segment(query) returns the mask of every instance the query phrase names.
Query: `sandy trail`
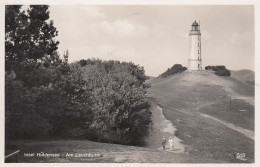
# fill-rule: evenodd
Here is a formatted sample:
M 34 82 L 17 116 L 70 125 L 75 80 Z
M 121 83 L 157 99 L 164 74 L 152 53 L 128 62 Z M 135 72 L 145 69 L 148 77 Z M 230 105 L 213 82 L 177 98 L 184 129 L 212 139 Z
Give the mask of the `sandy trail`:
M 254 132 L 250 130 L 242 128 L 233 124 L 229 123 L 226 122 L 216 118 L 208 115 L 206 114 L 201 114 L 200 112 L 200 115 L 204 117 L 209 118 L 226 126 L 229 127 L 229 128 L 234 130 L 245 135 L 247 137 L 253 140 L 254 140 Z
M 152 115 L 153 125 L 154 123 L 152 134 L 148 137 L 146 141 L 148 144 L 148 148 L 152 148 L 160 150 L 162 150 L 162 144 L 161 146 L 162 139 L 164 136 L 167 140 L 166 149 L 166 151 L 177 153 L 184 153 L 185 151 L 185 145 L 181 144 L 182 140 L 177 137 L 174 135 L 177 129 L 173 126 L 171 121 L 168 120 L 164 117 L 163 112 L 161 107 L 153 103 L 152 104 Z M 172 149 L 171 150 L 169 144 L 168 140 L 170 136 L 171 137 L 173 138 L 173 144 L 174 148 Z
M 168 152 L 169 151 L 177 153 L 184 153 L 185 151 L 185 147 L 182 143 L 181 144 L 182 140 L 178 138 L 174 135 L 176 130 L 177 130 L 172 124 L 172 122 L 166 119 L 163 114 L 162 109 L 160 106 L 157 106 L 158 112 L 160 117 L 160 121 L 155 123 L 155 127 L 161 127 L 161 130 L 159 130 L 163 133 L 165 133 L 165 137 L 167 133 L 172 134 L 174 134 L 170 137 L 173 137 L 173 144 L 174 148 L 175 149 L 171 150 L 168 142 L 167 143 L 166 148 L 169 148 Z M 161 147 L 158 149 L 162 149 Z

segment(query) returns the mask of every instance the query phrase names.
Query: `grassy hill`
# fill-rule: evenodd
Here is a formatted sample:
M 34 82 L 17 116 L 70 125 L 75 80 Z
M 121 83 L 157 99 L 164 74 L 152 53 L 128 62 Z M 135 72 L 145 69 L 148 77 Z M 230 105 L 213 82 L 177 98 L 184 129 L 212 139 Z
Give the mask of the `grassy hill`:
M 188 152 L 193 155 L 209 156 L 219 160 L 226 160 L 232 162 L 237 162 L 234 159 L 234 155 L 241 153 L 245 153 L 247 162 L 254 162 L 254 139 L 251 138 L 254 136 L 254 87 L 230 77 L 220 77 L 209 71 L 185 71 L 185 72 L 166 78 L 151 78 L 148 82 L 153 86 L 149 89 L 148 96 L 154 98 L 157 104 L 162 105 L 164 116 L 174 124 L 178 130 L 176 134 L 181 140 L 183 140 L 189 151 Z
M 232 71 L 231 72 L 231 77 L 232 77 L 238 80 L 248 83 L 252 85 L 254 85 L 255 77 L 255 72 L 251 70 L 242 69 L 244 70 Z
M 254 162 L 254 87 L 230 77 L 221 77 L 216 75 L 212 72 L 204 71 L 186 71 L 166 78 L 156 78 L 152 77 L 147 81 L 152 87 L 148 89 L 147 95 L 152 105 L 153 121 L 157 121 L 157 129 L 153 130 L 151 135 L 147 140 L 148 145 L 145 147 L 140 147 L 94 142 L 86 140 L 53 140 L 41 141 L 25 140 L 11 141 L 5 144 L 5 156 L 17 150 L 22 150 L 18 157 L 18 162 L 85 162 L 89 163 L 102 162 L 127 162 L 162 163 L 217 163 L 230 162 L 234 163 L 241 162 Z M 166 126 L 158 123 L 161 119 L 157 105 L 161 108 L 165 118 L 169 120 L 168 123 L 172 123 L 177 130 L 174 135 L 181 140 L 181 144 L 185 147 L 184 153 L 179 153 L 172 151 L 164 151 L 157 148 L 161 146 L 161 138 L 164 134 L 160 132 L 161 126 Z M 23 153 L 57 153 L 62 155 L 57 158 L 29 157 Z M 100 155 L 95 157 L 75 157 L 75 153 L 85 155 L 83 154 Z M 238 153 L 246 153 L 243 160 L 237 159 Z M 66 157 L 66 153 L 73 154 L 73 157 Z M 10 162 L 15 162 L 15 157 L 8 160 Z

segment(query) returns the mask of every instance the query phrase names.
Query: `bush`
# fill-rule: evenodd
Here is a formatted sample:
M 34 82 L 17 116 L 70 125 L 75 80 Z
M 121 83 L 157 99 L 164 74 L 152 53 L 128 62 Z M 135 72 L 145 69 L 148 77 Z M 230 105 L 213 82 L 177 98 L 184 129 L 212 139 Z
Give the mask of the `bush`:
M 166 69 L 168 70 L 166 71 L 160 75 L 158 76 L 160 77 L 164 77 L 165 78 L 171 75 L 173 75 L 177 73 L 183 72 L 183 71 L 187 70 L 187 68 L 182 66 L 181 64 L 176 64 L 174 65 L 170 68 Z
M 207 70 L 211 70 L 216 71 L 226 69 L 226 67 L 222 65 L 217 65 L 219 66 L 206 66 L 205 69 Z
M 89 139 L 97 141 L 125 144 L 132 144 L 139 145 L 149 133 L 151 122 L 150 104 L 145 95 L 146 93 L 144 81 L 147 77 L 144 72 L 144 69 L 132 63 L 121 62 L 115 61 L 111 62 L 96 60 L 91 60 L 91 63 L 83 66 L 79 62 L 69 65 L 69 69 L 65 63 L 53 68 L 49 65 L 48 69 L 41 65 L 31 73 L 26 72 L 22 72 L 17 75 L 13 73 L 6 74 L 6 128 L 9 138 L 22 138 L 26 139 L 52 137 L 68 137 L 72 136 L 76 137 L 80 137 L 84 136 Z M 31 83 L 26 80 L 30 79 Z M 34 78 L 34 73 L 37 74 Z
M 226 69 L 220 69 L 216 71 L 215 74 L 221 76 L 230 76 L 230 71 Z
M 11 139 L 21 139 L 28 138 L 32 139 L 39 138 L 44 138 L 49 136 L 49 130 L 52 128 L 48 121 L 41 117 L 39 113 L 36 109 L 35 103 L 37 95 L 34 90 L 29 89 L 24 86 L 23 82 L 14 78 L 15 77 L 11 74 L 6 73 L 6 80 L 5 85 L 6 83 L 5 90 L 6 90 L 5 97 L 5 117 L 6 139 L 10 138 Z
M 110 62 L 110 67 L 105 60 L 102 64 L 88 65 L 82 68 L 81 68 L 87 89 L 90 91 L 91 97 L 91 109 L 93 118 L 88 129 L 87 138 L 97 141 L 126 144 L 131 144 L 138 145 L 143 142 L 143 138 L 149 134 L 149 130 L 151 123 L 151 118 L 150 105 L 145 96 L 146 91 L 143 87 L 144 78 L 148 78 L 144 74 L 143 68 L 140 68 L 132 63 Z
M 226 69 L 226 67 L 222 65 L 218 65 L 220 66 L 206 66 L 205 69 L 207 70 L 211 70 L 215 71 L 215 74 L 221 76 L 230 76 L 230 70 Z

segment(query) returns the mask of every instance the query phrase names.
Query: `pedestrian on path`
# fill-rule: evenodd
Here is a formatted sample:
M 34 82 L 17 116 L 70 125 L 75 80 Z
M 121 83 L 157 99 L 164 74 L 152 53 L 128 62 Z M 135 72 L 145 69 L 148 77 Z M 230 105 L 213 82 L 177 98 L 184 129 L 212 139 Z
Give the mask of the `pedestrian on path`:
M 173 140 L 170 136 L 169 139 L 170 149 L 173 149 Z
M 165 150 L 166 141 L 165 137 L 163 137 L 162 142 L 163 150 Z

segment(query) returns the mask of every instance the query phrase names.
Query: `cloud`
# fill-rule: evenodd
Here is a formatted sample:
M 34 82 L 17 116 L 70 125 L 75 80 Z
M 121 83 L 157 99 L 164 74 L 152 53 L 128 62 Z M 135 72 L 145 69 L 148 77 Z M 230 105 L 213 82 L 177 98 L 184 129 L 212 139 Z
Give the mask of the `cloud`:
M 86 12 L 84 13 L 87 14 L 83 16 L 85 17 L 87 16 L 88 18 L 93 19 L 105 19 L 106 17 L 107 16 L 103 13 L 99 11 L 101 10 L 97 7 L 91 6 L 92 7 L 88 7 L 86 10 L 86 7 L 83 7 L 82 10 Z
M 232 43 L 238 42 L 241 37 L 239 33 L 238 32 L 234 32 L 231 34 L 231 38 L 230 36 L 229 41 Z
M 231 44 L 238 46 L 245 46 L 243 47 L 247 46 L 254 37 L 248 32 L 247 31 L 243 32 L 240 32 L 236 31 L 230 34 L 228 42 Z
M 119 20 L 111 21 L 103 20 L 99 22 L 96 22 L 91 25 L 93 31 L 97 34 L 103 33 L 104 34 L 119 37 L 136 37 L 140 36 L 141 37 L 149 35 L 150 32 L 148 27 L 144 25 L 139 24 L 129 21 L 131 20 L 125 19 L 117 19 Z
M 203 37 L 205 40 L 209 40 L 210 39 L 210 35 L 208 31 L 204 30 L 202 30 L 201 33 Z

